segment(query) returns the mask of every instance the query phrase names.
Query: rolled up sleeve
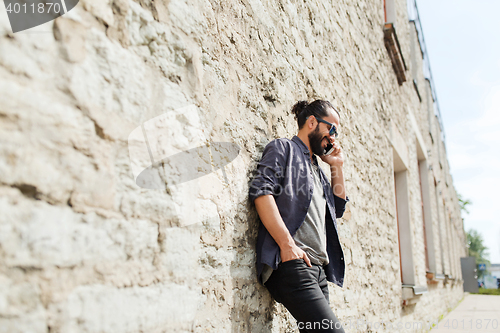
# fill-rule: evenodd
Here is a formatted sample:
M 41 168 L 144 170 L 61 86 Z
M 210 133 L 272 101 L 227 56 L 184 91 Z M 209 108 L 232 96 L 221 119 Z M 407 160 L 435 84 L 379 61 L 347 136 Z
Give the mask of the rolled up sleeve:
M 285 157 L 287 152 L 284 144 L 277 139 L 269 143 L 265 148 L 261 160 L 258 164 L 256 171 L 256 174 L 249 187 L 249 197 L 252 202 L 257 198 L 263 195 L 267 195 L 271 194 L 274 196 L 278 195 L 282 192 L 281 188 L 283 181 L 285 165 L 286 161 Z
M 346 195 L 346 199 L 341 198 L 337 196 L 334 193 L 334 199 L 336 215 L 336 218 L 342 218 L 342 217 L 344 213 L 346 204 L 349 200 L 349 199 Z

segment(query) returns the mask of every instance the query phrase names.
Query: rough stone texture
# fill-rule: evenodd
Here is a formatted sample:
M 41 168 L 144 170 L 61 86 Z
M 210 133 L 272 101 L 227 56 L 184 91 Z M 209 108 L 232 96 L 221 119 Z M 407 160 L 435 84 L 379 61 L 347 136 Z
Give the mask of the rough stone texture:
M 397 32 L 407 66 L 418 66 L 406 83 L 399 87 L 383 39 L 384 7 L 381 1 L 276 1 L 248 0 L 231 2 L 204 0 L 82 0 L 69 14 L 26 32 L 12 34 L 2 6 L 0 20 L 0 332 L 293 332 L 294 319 L 257 283 L 255 269 L 255 243 L 259 219 L 248 201 L 248 184 L 266 143 L 277 137 L 291 137 L 298 130 L 289 110 L 298 99 L 328 99 L 341 110 L 340 142 L 345 152 L 345 177 L 350 203 L 338 227 L 347 265 L 344 289 L 330 284 L 331 306 L 350 332 L 378 332 L 376 325 L 355 327 L 354 322 L 407 323 L 436 320 L 463 296 L 459 258 L 466 254 L 462 219 L 428 85 L 425 80 L 413 25 L 408 23 L 405 1 L 397 1 Z M 147 121 L 161 115 L 170 120 L 159 127 L 164 133 L 158 153 L 163 156 L 189 150 L 207 142 L 231 142 L 240 147 L 239 156 L 221 170 L 162 190 L 149 190 L 136 186 L 133 169 L 137 165 L 147 165 L 147 153 L 142 161 L 130 161 L 128 135 Z M 396 128 L 408 157 L 409 199 L 415 284 L 429 289 L 414 305 L 403 305 L 394 189 L 393 150 L 389 132 Z M 425 147 L 429 169 L 432 224 L 437 273 L 456 278 L 427 285 L 417 154 L 417 137 Z M 173 174 L 183 168 L 179 165 L 170 167 Z M 411 80 L 416 79 L 421 102 Z M 188 106 L 189 113 L 178 112 Z

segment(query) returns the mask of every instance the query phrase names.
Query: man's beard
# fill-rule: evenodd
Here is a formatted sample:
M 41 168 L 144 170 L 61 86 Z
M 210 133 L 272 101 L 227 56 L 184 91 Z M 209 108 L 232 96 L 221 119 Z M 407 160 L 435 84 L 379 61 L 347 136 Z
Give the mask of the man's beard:
M 319 125 L 318 123 L 314 131 L 308 134 L 308 137 L 312 152 L 315 154 L 320 156 L 324 154 L 324 149 L 321 144 L 323 139 L 319 133 Z

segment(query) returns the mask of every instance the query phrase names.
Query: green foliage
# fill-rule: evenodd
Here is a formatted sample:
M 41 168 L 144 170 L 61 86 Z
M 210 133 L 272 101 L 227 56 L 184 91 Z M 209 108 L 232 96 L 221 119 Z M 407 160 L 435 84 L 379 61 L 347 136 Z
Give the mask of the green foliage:
M 470 213 L 467 208 L 467 206 L 472 204 L 472 201 L 469 199 L 463 199 L 462 195 L 457 193 L 457 195 L 461 210 L 468 214 Z
M 470 229 L 467 233 L 467 244 L 469 251 L 469 256 L 472 256 L 476 258 L 476 265 L 483 263 L 488 267 L 490 266 L 490 262 L 487 257 L 489 256 L 488 251 L 487 253 L 488 248 L 483 244 L 484 241 L 481 235 L 475 229 Z M 482 278 L 488 271 L 479 271 L 477 266 L 478 271 L 477 272 L 478 278 Z
M 481 278 L 485 275 L 487 275 L 487 270 L 483 271 L 480 271 L 478 265 L 485 263 L 488 269 L 490 265 L 490 261 L 488 259 L 489 254 L 487 253 L 488 248 L 484 245 L 484 241 L 481 235 L 475 229 L 471 229 L 465 233 L 467 233 L 467 239 L 468 255 L 476 258 L 476 262 L 477 274 L 478 278 Z M 470 199 L 464 199 L 461 194 L 457 194 L 457 195 L 461 210 L 467 214 L 469 214 L 467 207 L 473 203 Z
M 491 289 L 479 288 L 479 293 L 477 294 L 490 295 L 500 295 L 500 289 Z

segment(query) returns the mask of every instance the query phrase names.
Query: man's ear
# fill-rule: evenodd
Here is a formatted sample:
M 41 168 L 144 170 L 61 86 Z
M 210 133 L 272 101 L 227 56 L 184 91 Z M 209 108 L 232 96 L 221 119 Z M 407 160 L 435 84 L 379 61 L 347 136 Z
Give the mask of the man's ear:
M 309 129 L 313 129 L 314 127 L 314 123 L 315 119 L 314 116 L 310 115 L 309 117 L 308 115 L 307 121 L 308 127 Z

